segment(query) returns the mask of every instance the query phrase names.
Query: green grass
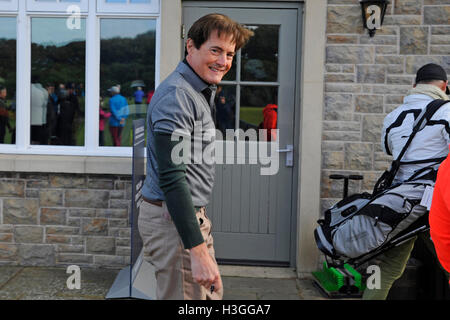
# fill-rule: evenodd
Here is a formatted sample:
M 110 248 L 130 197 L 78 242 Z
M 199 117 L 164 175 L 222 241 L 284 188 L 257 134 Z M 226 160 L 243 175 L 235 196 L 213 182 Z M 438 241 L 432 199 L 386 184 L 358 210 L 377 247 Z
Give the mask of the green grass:
M 240 109 L 240 120 L 253 124 L 257 126 L 263 121 L 263 111 L 264 107 L 245 107 L 241 106 Z

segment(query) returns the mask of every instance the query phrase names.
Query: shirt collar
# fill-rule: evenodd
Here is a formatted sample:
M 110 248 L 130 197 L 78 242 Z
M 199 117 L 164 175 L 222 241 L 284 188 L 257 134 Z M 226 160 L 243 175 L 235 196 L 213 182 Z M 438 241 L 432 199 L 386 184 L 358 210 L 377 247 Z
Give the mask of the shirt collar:
M 212 84 L 212 85 L 208 84 L 204 81 L 203 81 L 189 64 L 185 58 L 183 61 L 179 63 L 176 70 L 185 77 L 185 78 L 193 87 L 196 91 L 201 92 L 207 88 L 211 88 L 214 93 L 217 87 L 217 86 Z

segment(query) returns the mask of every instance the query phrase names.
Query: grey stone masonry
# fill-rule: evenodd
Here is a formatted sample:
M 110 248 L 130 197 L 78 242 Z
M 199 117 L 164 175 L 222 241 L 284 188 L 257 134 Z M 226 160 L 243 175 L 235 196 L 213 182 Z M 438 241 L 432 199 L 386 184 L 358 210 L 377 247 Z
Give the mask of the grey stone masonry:
M 0 172 L 0 265 L 50 266 L 75 264 L 96 267 L 120 267 L 130 264 L 130 223 L 129 218 L 131 207 L 131 176 L 24 173 Z
M 390 0 L 382 26 L 372 38 L 368 35 L 368 31 L 364 29 L 359 1 L 353 0 L 328 0 L 327 13 L 325 64 L 325 83 L 322 146 L 321 204 L 323 209 L 334 203 L 342 197 L 343 181 L 331 181 L 328 175 L 337 173 L 348 174 L 361 174 L 365 178 L 361 181 L 350 182 L 350 193 L 355 192 L 372 191 L 374 184 L 383 171 L 388 168 L 392 159 L 383 152 L 381 146 L 381 133 L 383 121 L 386 115 L 402 103 L 405 96 L 414 83 L 415 75 L 418 68 L 427 63 L 433 62 L 442 65 L 450 76 L 450 0 Z

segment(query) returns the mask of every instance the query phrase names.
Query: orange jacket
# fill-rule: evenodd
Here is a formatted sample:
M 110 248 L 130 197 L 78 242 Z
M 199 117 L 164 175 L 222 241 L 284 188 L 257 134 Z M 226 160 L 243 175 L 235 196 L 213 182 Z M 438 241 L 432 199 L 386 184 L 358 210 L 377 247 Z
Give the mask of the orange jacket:
M 435 247 L 438 258 L 443 268 L 449 272 L 450 272 L 450 156 L 448 156 L 446 160 L 440 165 L 434 190 L 431 208 L 429 217 L 431 237 Z

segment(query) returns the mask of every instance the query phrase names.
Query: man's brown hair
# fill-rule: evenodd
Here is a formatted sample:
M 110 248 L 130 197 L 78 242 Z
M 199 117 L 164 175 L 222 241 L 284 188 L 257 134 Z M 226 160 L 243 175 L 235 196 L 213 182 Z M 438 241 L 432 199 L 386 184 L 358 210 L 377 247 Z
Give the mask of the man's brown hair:
M 222 33 L 228 35 L 232 35 L 232 40 L 236 46 L 236 51 L 243 47 L 254 33 L 240 24 L 225 15 L 216 13 L 212 13 L 204 16 L 196 21 L 189 30 L 188 37 L 192 39 L 196 48 L 199 49 L 203 43 L 208 40 L 212 32 L 217 31 L 218 33 L 218 37 L 220 37 Z

